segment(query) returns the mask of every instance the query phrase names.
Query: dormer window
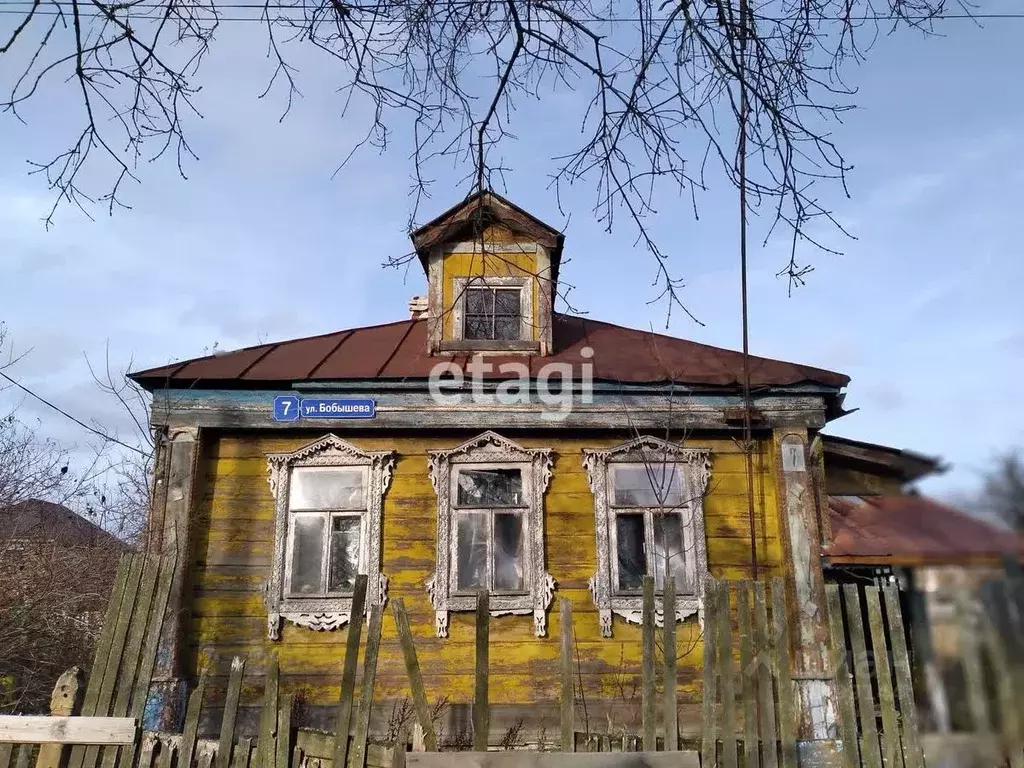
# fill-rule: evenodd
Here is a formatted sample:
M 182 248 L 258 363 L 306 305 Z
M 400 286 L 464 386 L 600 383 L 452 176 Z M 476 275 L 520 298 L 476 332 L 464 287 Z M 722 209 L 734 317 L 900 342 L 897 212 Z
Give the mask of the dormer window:
M 428 278 L 427 310 L 414 309 L 414 317 L 427 319 L 427 354 L 493 352 L 547 356 L 553 353 L 552 318 L 564 238 L 560 232 L 494 192 L 487 190 L 476 193 L 411 233 L 414 247 Z
M 497 287 L 488 287 L 470 287 L 466 289 L 463 333 L 464 339 L 479 340 L 518 340 L 522 338 L 522 327 L 521 288 Z

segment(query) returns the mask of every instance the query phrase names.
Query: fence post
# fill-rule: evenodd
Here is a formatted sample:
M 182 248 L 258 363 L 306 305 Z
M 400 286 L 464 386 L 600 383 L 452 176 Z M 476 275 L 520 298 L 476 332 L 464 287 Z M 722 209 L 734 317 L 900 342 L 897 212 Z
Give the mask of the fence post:
M 718 602 L 719 618 L 719 667 L 722 715 L 722 748 L 721 765 L 725 768 L 737 768 L 737 740 L 736 736 L 734 670 L 732 647 L 732 632 L 730 606 L 730 582 L 724 579 L 719 584 Z
M 754 586 L 755 656 L 758 660 L 758 685 L 760 701 L 760 737 L 762 748 L 762 765 L 766 768 L 778 768 L 778 739 L 776 733 L 776 721 L 773 688 L 773 672 L 771 660 L 774 649 L 769 636 L 765 584 L 757 581 Z
M 704 608 L 703 669 L 701 763 L 705 766 L 713 766 L 716 762 L 717 746 L 716 675 L 717 634 L 718 618 L 718 607 L 716 598 L 718 585 L 712 577 L 708 576 L 705 582 L 703 602 Z
M 665 735 L 665 751 L 678 751 L 677 658 L 677 650 L 676 635 L 677 631 L 676 616 L 676 590 L 674 578 L 666 579 L 663 600 L 663 616 L 664 708 L 663 714 Z
M 235 725 L 245 665 L 245 657 L 235 656 L 232 661 L 228 689 L 226 695 L 224 712 L 222 721 L 216 761 L 217 768 L 230 768 L 231 762 L 231 756 L 234 740 Z
M 851 648 L 853 655 L 857 702 L 862 736 L 861 755 L 866 768 L 881 768 L 881 756 L 876 722 L 874 712 L 874 705 L 861 608 L 861 603 L 859 587 L 855 584 L 844 584 L 843 593 L 849 630 Z
M 573 645 L 573 630 L 572 607 L 570 599 L 563 597 L 560 601 L 560 616 L 561 632 L 560 641 L 561 697 L 560 705 L 561 717 L 561 751 L 570 752 L 574 751 L 575 744 L 574 731 L 574 706 L 573 661 L 572 655 Z
M 372 710 L 376 674 L 381 636 L 383 607 L 375 604 L 370 610 L 370 618 L 367 635 L 367 641 L 363 667 L 362 687 L 350 762 L 353 768 L 363 768 L 366 762 L 367 741 Z
M 886 765 L 897 765 L 901 749 L 887 645 L 877 586 L 871 586 L 864 589 L 871 637 L 876 680 L 883 727 L 882 734 Z
M 652 577 L 646 575 L 643 582 L 642 629 L 642 713 L 643 747 L 645 751 L 656 751 L 656 710 L 654 673 L 655 665 L 655 618 L 654 581 Z
M 486 751 L 488 746 L 489 724 L 488 684 L 489 680 L 489 598 L 487 590 L 481 590 L 477 596 L 476 619 L 476 629 L 475 682 L 473 712 L 474 746 L 475 751 Z
M 787 768 L 797 768 L 796 739 L 797 717 L 794 696 L 794 689 L 790 651 L 790 632 L 784 583 L 781 578 L 774 578 L 771 583 L 771 593 L 773 628 L 775 639 L 775 660 L 778 695 L 778 723 L 781 745 L 781 763 Z
M 835 683 L 841 735 L 843 742 L 843 768 L 860 768 L 860 754 L 855 706 L 851 677 L 847 662 L 847 650 L 839 589 L 838 585 L 828 584 L 826 588 L 831 645 L 831 658 Z
M 352 708 L 359 653 L 367 587 L 367 574 L 359 574 L 356 578 L 348 631 L 336 723 L 333 765 L 343 768 L 347 765 Z
M 743 581 L 738 585 L 737 600 L 738 628 L 740 639 L 740 674 L 741 694 L 744 723 L 744 764 L 746 768 L 757 768 L 759 764 L 759 747 L 757 731 L 757 693 L 755 685 L 757 666 L 754 660 L 750 600 L 751 582 Z
M 271 656 L 269 668 L 266 677 L 255 754 L 252 759 L 253 768 L 275 768 L 275 741 L 277 729 L 279 674 L 279 663 L 277 653 Z M 287 764 L 281 768 L 288 768 Z
M 409 626 L 407 613 L 402 598 L 395 598 L 392 602 L 392 609 L 406 667 L 418 720 L 424 735 L 423 739 L 426 749 L 430 751 L 437 751 L 437 742 L 430 716 L 414 643 Z
M 78 714 L 81 703 L 83 672 L 77 667 L 72 667 L 60 675 L 52 692 L 50 704 L 50 714 L 57 716 L 69 716 Z M 65 746 L 58 744 L 41 744 L 36 761 L 36 768 L 60 768 L 64 754 L 70 751 Z

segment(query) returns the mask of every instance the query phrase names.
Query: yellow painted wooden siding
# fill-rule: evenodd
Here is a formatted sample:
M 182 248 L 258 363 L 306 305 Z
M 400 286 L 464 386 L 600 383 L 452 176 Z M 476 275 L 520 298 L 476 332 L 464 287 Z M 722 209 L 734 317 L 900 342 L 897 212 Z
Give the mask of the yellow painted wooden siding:
M 451 312 L 455 301 L 454 278 L 466 277 L 532 277 L 534 281 L 533 290 L 533 317 L 538 318 L 538 299 L 540 292 L 536 252 L 525 253 L 472 253 L 454 252 L 445 255 L 443 259 L 442 284 L 442 304 L 445 313 L 443 336 L 446 340 L 454 337 Z M 484 231 L 484 243 L 504 244 L 522 241 L 514 233 L 503 227 L 493 226 Z M 533 341 L 537 339 L 537 323 L 534 323 Z
M 323 435 L 319 432 L 287 437 L 204 436 L 197 507 L 193 531 L 189 646 L 190 673 L 205 668 L 212 672 L 212 691 L 223 688 L 231 655 L 247 654 L 246 676 L 261 674 L 271 653 L 279 654 L 283 685 L 314 703 L 328 704 L 337 700 L 346 631 L 318 632 L 284 623 L 280 641 L 267 640 L 263 588 L 269 574 L 274 544 L 274 505 L 267 479 L 266 453 L 291 451 Z M 640 629 L 615 618 L 612 638 L 600 638 L 597 615 L 587 585 L 596 568 L 593 501 L 581 461 L 581 449 L 617 445 L 622 439 L 558 439 L 541 437 L 520 439 L 524 445 L 553 447 L 557 456 L 546 500 L 547 569 L 557 581 L 556 602 L 549 614 L 547 638 L 534 637 L 532 616 L 507 616 L 491 620 L 490 697 L 495 704 L 558 701 L 559 597 L 572 598 L 582 681 L 587 699 L 617 698 L 625 687 L 639 691 Z M 400 458 L 384 504 L 383 570 L 390 580 L 389 598 L 404 597 L 429 697 L 467 703 L 472 699 L 474 647 L 473 614 L 452 613 L 449 639 L 435 637 L 434 613 L 423 585 L 434 570 L 437 501 L 427 475 L 427 450 L 454 447 L 470 435 L 430 439 L 341 436 L 366 450 L 396 450 Z M 690 441 L 687 445 L 711 447 L 713 468 L 705 507 L 709 568 L 715 577 L 750 578 L 750 546 L 743 456 L 732 441 Z M 765 444 L 755 459 L 756 532 L 763 576 L 781 575 L 782 554 L 775 489 Z M 378 673 L 378 700 L 405 698 L 410 693 L 390 611 L 385 619 Z M 682 695 L 696 693 L 701 674 L 702 646 L 695 616 L 680 626 L 680 684 Z M 245 696 L 258 697 L 259 685 L 245 686 Z

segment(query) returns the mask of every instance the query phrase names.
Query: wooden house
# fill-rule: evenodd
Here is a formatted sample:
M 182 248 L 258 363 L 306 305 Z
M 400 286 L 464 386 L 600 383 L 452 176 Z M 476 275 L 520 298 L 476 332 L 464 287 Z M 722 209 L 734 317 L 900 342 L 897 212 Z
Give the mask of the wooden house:
M 682 731 L 699 729 L 702 594 L 705 574 L 732 579 L 787 577 L 800 646 L 793 660 L 802 698 L 812 702 L 827 691 L 820 549 L 824 536 L 824 451 L 817 432 L 842 412 L 844 374 L 758 357 L 750 358 L 753 439 L 748 467 L 744 451 L 743 357 L 741 353 L 553 311 L 565 243 L 563 234 L 490 191 L 462 202 L 411 234 L 428 286 L 409 319 L 221 353 L 132 374 L 153 395 L 152 420 L 161 435 L 151 546 L 179 554 L 169 625 L 158 659 L 157 716 L 173 719 L 187 688 L 205 670 L 212 703 L 222 699 L 231 656 L 247 656 L 243 706 L 257 703 L 269 658 L 277 655 L 283 687 L 302 697 L 304 718 L 317 725 L 337 698 L 355 574 L 369 575 L 369 604 L 404 599 L 429 698 L 445 705 L 442 728 L 451 740 L 468 727 L 474 664 L 474 610 L 479 589 L 489 592 L 491 742 L 519 722 L 530 739 L 555 741 L 558 726 L 560 597 L 571 600 L 575 630 L 577 718 L 602 731 L 638 729 L 642 577 L 674 580 L 678 597 L 675 617 L 679 630 L 681 689 L 694 704 L 679 707 Z M 386 620 L 378 668 L 374 731 L 393 727 L 410 692 L 393 624 Z

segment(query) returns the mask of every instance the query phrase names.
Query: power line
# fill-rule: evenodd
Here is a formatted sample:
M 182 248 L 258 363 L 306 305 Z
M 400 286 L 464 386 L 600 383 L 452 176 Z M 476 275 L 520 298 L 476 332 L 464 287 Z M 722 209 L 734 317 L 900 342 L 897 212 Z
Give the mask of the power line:
M 92 426 L 87 424 L 31 390 L 5 373 L 0 370 L 0 376 L 33 398 L 47 406 L 83 428 L 107 441 L 112 442 L 148 458 L 149 454 L 135 446 L 130 445 L 99 430 Z
M 288 18 L 285 14 L 291 12 L 300 14 L 305 10 L 316 10 L 321 6 L 278 6 L 259 3 L 228 3 L 213 5 L 193 3 L 174 3 L 177 9 L 208 14 L 208 19 L 226 22 L 266 22 L 264 15 L 254 16 L 218 16 L 216 10 L 266 10 L 271 12 L 271 20 Z M 835 20 L 846 22 L 894 21 L 917 22 L 972 20 L 1024 20 L 1024 12 L 987 13 L 957 13 L 930 15 L 865 14 Z M 133 15 L 135 19 L 159 21 L 163 19 L 168 5 L 156 3 L 139 3 L 128 6 L 121 5 L 114 12 L 139 9 L 161 13 L 149 15 L 144 13 Z M 664 23 L 670 21 L 670 17 L 592 17 L 582 20 L 597 23 Z M 0 14 L 15 15 L 26 15 L 35 5 L 34 0 L 0 0 Z M 61 9 L 73 9 L 75 4 L 69 0 L 51 0 L 40 9 L 35 10 L 34 16 L 49 17 L 61 15 Z M 449 7 L 470 7 L 476 4 L 471 0 L 455 0 L 445 4 Z M 84 13 L 80 7 L 79 14 L 88 17 L 106 18 L 106 14 L 98 10 L 87 9 Z M 773 23 L 791 21 L 782 17 L 755 16 L 758 21 Z M 476 20 L 480 22 L 502 23 L 494 20 Z M 356 13 L 360 10 L 374 10 L 369 8 L 355 8 Z M 404 19 L 396 19 L 390 21 L 405 23 Z M 51 10 L 54 5 L 59 10 Z M 549 19 L 553 24 L 557 19 Z

